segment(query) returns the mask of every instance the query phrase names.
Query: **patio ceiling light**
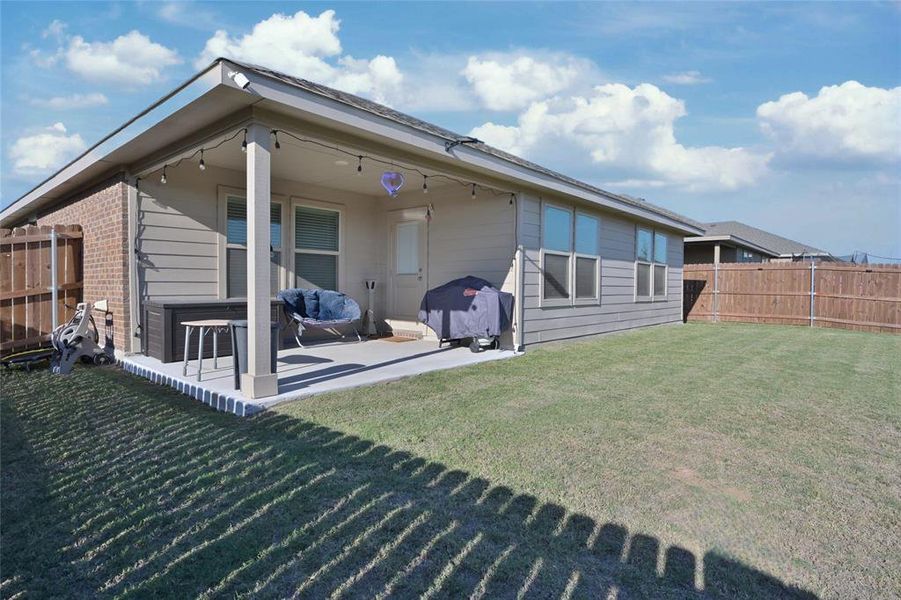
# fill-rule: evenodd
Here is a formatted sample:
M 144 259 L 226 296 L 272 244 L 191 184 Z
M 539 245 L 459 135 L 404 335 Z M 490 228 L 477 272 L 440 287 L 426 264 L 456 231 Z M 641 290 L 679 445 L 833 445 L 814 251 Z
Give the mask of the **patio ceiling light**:
M 285 130 L 272 129 L 270 133 L 276 136 L 275 147 L 279 149 L 278 134 L 282 133 L 299 142 L 325 148 L 352 158 L 357 158 L 357 176 L 362 175 L 364 158 L 375 163 L 391 168 L 414 173 L 423 177 L 422 192 L 428 194 L 428 177 L 439 177 L 462 186 L 469 187 L 472 199 L 476 198 L 477 186 L 494 198 L 509 196 L 509 203 L 512 207 L 515 202 L 515 192 L 500 189 L 490 185 L 481 185 L 471 181 L 467 181 L 445 173 L 435 173 L 428 175 L 420 169 L 415 166 L 400 164 L 393 160 L 388 160 L 377 156 L 358 154 L 340 147 L 319 140 L 306 138 Z M 386 184 L 385 175 L 393 174 L 388 183 L 394 184 L 398 182 L 393 175 L 403 178 L 401 171 L 386 171 L 382 174 L 381 183 L 392 196 L 396 195 L 396 191 L 403 185 L 402 180 L 393 193 Z M 482 142 L 475 138 L 463 138 L 447 142 L 446 149 L 450 150 L 461 144 L 476 144 Z M 345 165 L 346 161 L 336 160 L 335 165 Z

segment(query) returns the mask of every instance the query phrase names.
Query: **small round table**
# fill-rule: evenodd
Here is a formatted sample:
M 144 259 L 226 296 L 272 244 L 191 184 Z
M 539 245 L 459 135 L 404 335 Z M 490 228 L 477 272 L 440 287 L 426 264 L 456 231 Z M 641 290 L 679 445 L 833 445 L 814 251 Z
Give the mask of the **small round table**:
M 221 319 L 209 319 L 205 320 L 185 321 L 180 323 L 185 329 L 184 363 L 183 368 L 183 376 L 187 376 L 189 356 L 189 344 L 192 331 L 196 328 L 199 330 L 198 349 L 198 356 L 197 381 L 201 381 L 204 340 L 207 332 L 212 332 L 213 342 L 213 359 L 214 369 L 218 369 L 218 334 L 221 332 L 229 333 L 229 321 Z

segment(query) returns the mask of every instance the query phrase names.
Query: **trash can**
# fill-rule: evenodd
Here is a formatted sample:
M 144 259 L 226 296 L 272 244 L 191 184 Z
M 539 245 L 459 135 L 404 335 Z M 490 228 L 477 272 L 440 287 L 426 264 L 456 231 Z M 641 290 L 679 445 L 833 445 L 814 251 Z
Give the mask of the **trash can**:
M 241 374 L 248 372 L 248 324 L 247 320 L 231 320 L 229 323 L 233 348 L 233 357 L 235 389 L 240 389 L 240 384 Z M 277 356 L 279 332 L 279 326 L 277 322 L 271 322 L 270 339 L 270 348 L 271 372 L 276 373 Z

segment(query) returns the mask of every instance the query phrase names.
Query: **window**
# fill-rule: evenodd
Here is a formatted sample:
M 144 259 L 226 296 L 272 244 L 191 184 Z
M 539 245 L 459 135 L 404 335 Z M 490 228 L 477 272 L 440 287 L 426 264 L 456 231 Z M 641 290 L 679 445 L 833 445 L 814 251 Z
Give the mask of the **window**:
M 305 206 L 297 206 L 295 210 L 294 229 L 296 287 L 338 290 L 338 269 L 340 250 L 340 212 L 333 210 L 316 208 Z
M 639 227 L 636 234 L 636 247 L 635 292 L 636 300 L 665 300 L 667 291 L 667 236 L 662 233 Z
M 599 297 L 599 238 L 600 222 L 598 218 L 585 214 L 577 212 L 575 218 L 575 301 L 596 301 Z
M 752 251 L 745 249 L 741 249 L 737 252 L 739 253 L 738 262 L 760 262 L 759 256 Z
M 542 297 L 545 305 L 561 305 L 570 303 L 570 259 L 572 251 L 572 212 L 567 209 L 551 205 L 546 203 L 543 208 L 542 239 Z
M 225 232 L 226 236 L 225 259 L 225 293 L 228 298 L 247 297 L 247 227 L 246 202 L 243 197 L 229 195 L 226 200 L 226 215 Z M 274 296 L 281 287 L 282 257 L 282 203 L 272 202 L 270 211 L 270 257 L 271 280 L 270 293 Z
M 600 221 L 597 217 L 546 203 L 542 211 L 542 306 L 562 306 L 576 304 L 596 303 L 599 299 L 599 271 Z

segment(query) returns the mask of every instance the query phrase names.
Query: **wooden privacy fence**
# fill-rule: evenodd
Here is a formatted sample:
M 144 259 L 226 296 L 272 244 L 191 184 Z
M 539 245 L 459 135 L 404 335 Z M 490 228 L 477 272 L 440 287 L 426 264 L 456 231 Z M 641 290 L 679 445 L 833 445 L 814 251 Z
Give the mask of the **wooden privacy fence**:
M 684 319 L 694 321 L 733 321 L 806 325 L 870 331 L 901 333 L 901 265 L 852 265 L 833 263 L 766 263 L 762 264 L 693 264 L 684 266 Z
M 55 324 L 66 322 L 75 312 L 70 308 L 82 300 L 82 229 L 80 225 L 62 226 L 29 226 L 12 230 L 0 229 L 0 354 L 46 345 Z

